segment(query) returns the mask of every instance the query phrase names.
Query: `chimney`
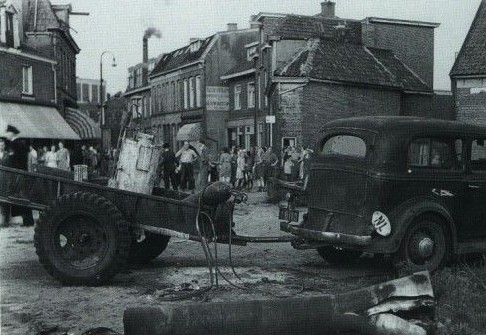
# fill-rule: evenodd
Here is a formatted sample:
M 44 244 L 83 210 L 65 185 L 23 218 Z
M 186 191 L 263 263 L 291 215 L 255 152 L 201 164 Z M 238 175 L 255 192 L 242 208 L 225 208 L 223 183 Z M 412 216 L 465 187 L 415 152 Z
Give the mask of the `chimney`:
M 329 1 L 330 0 L 322 2 L 321 3 L 321 14 L 319 14 L 323 17 L 330 18 L 334 18 L 335 16 L 335 2 Z
M 228 23 L 227 26 L 227 31 L 234 31 L 238 30 L 237 23 Z
M 146 86 L 148 83 L 148 40 L 145 36 L 143 39 L 143 56 L 142 63 L 143 61 L 142 70 L 142 86 Z

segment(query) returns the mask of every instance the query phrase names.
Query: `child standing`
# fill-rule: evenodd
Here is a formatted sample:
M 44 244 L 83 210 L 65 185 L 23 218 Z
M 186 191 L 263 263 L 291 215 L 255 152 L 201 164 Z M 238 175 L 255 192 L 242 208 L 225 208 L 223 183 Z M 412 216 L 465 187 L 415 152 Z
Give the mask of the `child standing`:
M 291 155 L 287 155 L 284 165 L 284 169 L 285 179 L 287 181 L 292 181 L 292 172 L 294 164 L 292 160 L 292 156 Z

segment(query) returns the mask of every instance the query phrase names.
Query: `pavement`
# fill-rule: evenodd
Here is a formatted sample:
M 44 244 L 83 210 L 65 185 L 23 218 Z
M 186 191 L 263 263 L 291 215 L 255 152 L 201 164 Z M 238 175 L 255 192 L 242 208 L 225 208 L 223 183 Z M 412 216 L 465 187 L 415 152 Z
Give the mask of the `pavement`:
M 1 334 L 69 334 L 78 335 L 91 328 L 106 327 L 123 333 L 122 315 L 125 308 L 137 306 L 161 306 L 165 304 L 182 304 L 188 301 L 168 302 L 164 300 L 167 292 L 178 290 L 193 292 L 210 285 L 209 271 L 200 243 L 172 238 L 165 252 L 148 265 L 128 267 L 114 277 L 110 283 L 100 287 L 64 286 L 48 275 L 37 259 L 33 243 L 33 227 L 22 227 L 17 224 L 6 228 L 0 228 L 0 272 Z M 329 265 L 313 250 L 294 250 L 289 243 L 266 243 L 232 247 L 233 263 L 237 276 L 231 271 L 227 245 L 218 245 L 218 265 L 231 284 L 219 276 L 218 285 L 204 295 L 198 295 L 192 299 L 202 302 L 259 299 L 281 299 L 292 297 L 340 293 L 393 279 L 393 272 L 390 265 L 373 258 L 363 258 L 353 264 L 338 267 Z M 249 205 L 237 205 L 235 212 L 236 232 L 241 235 L 264 236 L 277 236 L 287 234 L 279 230 L 278 207 L 266 202 L 266 195 L 262 193 L 249 193 Z

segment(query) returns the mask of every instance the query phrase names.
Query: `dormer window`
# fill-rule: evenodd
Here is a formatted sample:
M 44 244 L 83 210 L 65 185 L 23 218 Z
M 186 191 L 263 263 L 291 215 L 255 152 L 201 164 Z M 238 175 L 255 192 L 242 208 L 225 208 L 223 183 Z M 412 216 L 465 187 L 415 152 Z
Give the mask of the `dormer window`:
M 246 51 L 247 51 L 247 59 L 248 61 L 252 61 L 254 58 L 258 58 L 258 45 L 253 45 L 255 46 L 248 47 Z
M 191 53 L 195 52 L 199 50 L 201 46 L 201 40 L 195 40 L 191 42 L 190 47 L 190 51 Z
M 16 10 L 12 5 L 7 8 L 0 8 L 0 23 L 4 20 L 4 24 L 0 24 L 0 41 L 1 42 L 5 43 L 7 47 L 14 48 L 20 47 L 19 23 L 19 19 L 18 14 Z

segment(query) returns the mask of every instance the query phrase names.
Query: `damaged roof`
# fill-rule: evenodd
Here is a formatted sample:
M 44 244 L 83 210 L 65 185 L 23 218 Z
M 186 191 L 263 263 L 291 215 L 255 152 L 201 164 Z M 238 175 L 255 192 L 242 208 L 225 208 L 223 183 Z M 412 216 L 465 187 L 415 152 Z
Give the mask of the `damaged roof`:
M 451 76 L 470 75 L 486 75 L 486 5 L 486 1 L 482 0 L 472 24 L 467 35 L 450 73 Z
M 199 40 L 201 44 L 197 50 L 191 50 L 191 44 L 163 55 L 156 65 L 153 70 L 150 74 L 150 78 L 151 77 L 179 68 L 181 66 L 195 62 L 199 60 L 207 49 L 216 35 L 213 35 L 207 38 Z
M 335 18 L 331 18 L 315 16 L 292 15 L 288 15 L 278 19 L 276 24 L 268 32 L 269 35 L 275 35 L 285 39 L 306 39 L 311 37 L 343 40 L 354 43 L 361 43 L 361 22 L 356 20 Z
M 402 62 L 398 59 L 392 51 L 383 49 L 370 48 L 357 44 L 345 43 L 322 39 L 310 39 L 305 47 L 283 66 L 274 71 L 276 76 L 291 77 L 306 77 L 310 79 L 316 79 L 368 85 L 384 86 L 408 91 L 429 92 L 434 91 L 424 81 Z

